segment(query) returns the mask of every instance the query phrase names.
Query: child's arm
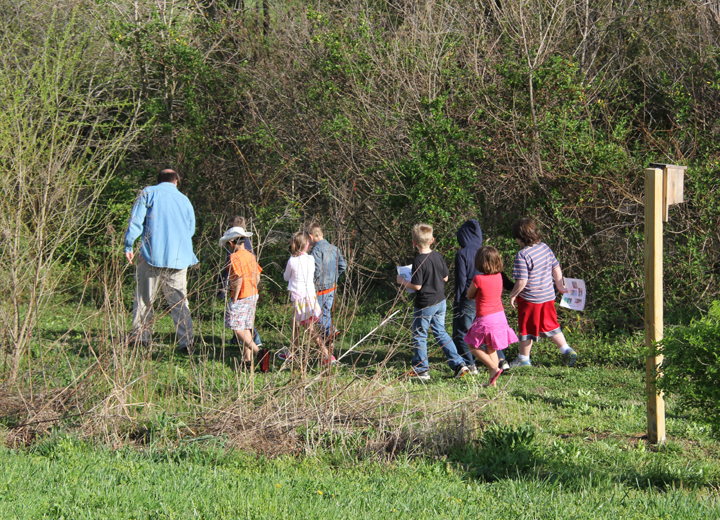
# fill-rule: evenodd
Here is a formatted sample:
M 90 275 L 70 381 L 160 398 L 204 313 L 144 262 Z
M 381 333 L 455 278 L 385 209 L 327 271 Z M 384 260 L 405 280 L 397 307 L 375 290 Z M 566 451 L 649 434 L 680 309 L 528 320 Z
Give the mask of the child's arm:
M 413 284 L 408 281 L 403 277 L 399 275 L 398 275 L 396 280 L 398 284 L 399 284 L 404 287 L 415 291 L 419 291 L 422 289 L 422 285 L 419 285 Z
M 570 291 L 565 287 L 561 269 L 559 265 L 552 269 L 552 275 L 555 282 L 556 289 L 560 294 L 564 294 Z
M 517 279 L 510 295 L 510 302 L 512 307 L 515 308 L 515 302 L 517 297 L 527 284 L 528 279 Z
M 514 286 L 514 282 L 503 272 L 501 272 L 503 284 L 503 289 L 510 292 L 513 290 Z
M 473 279 L 469 287 L 466 295 L 468 299 L 474 299 L 476 295 L 477 289 Z
M 238 276 L 234 281 L 234 285 L 232 287 L 231 302 L 234 303 L 236 302 L 239 296 L 241 290 L 243 278 L 242 276 Z
M 288 260 L 284 274 L 284 280 L 289 282 L 292 274 L 292 269 L 290 264 L 290 260 Z

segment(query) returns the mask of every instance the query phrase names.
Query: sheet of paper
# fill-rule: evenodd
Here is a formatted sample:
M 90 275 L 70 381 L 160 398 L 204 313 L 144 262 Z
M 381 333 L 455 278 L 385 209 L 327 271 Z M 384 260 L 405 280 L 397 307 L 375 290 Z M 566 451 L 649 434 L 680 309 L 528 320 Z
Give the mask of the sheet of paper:
M 574 310 L 583 311 L 585 307 L 587 293 L 586 290 L 586 285 L 584 280 L 580 279 L 565 278 L 565 286 L 569 289 L 568 293 L 562 295 L 560 306 Z
M 409 282 L 411 281 L 412 273 L 412 265 L 405 266 L 396 266 L 398 275 L 402 277 Z M 411 294 L 415 292 L 415 291 L 406 287 L 406 291 Z

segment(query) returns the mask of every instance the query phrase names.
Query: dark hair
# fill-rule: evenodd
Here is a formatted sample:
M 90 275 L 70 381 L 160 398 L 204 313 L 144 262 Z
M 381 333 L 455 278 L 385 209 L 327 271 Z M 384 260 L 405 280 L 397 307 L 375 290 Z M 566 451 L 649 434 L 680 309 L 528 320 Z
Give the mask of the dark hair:
M 174 170 L 170 169 L 164 169 L 159 172 L 157 179 L 158 184 L 165 182 L 174 182 L 180 180 L 180 176 Z
M 476 254 L 474 262 L 475 268 L 483 274 L 490 275 L 500 273 L 503 271 L 503 261 L 496 248 L 489 246 L 484 246 L 479 248 Z
M 542 240 L 541 234 L 537 231 L 535 223 L 531 218 L 523 218 L 518 220 L 513 224 L 512 233 L 513 238 L 519 239 L 526 246 L 531 246 L 540 243 Z

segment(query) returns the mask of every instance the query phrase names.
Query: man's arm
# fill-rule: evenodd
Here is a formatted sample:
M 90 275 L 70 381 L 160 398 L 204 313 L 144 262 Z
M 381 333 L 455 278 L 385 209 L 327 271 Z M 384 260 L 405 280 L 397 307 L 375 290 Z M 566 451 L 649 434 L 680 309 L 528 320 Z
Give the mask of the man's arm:
M 125 256 L 130 264 L 134 257 L 133 249 L 134 243 L 141 234 L 143 230 L 144 223 L 147 212 L 147 196 L 144 189 L 136 200 L 132 208 L 127 229 L 124 240 L 124 248 Z

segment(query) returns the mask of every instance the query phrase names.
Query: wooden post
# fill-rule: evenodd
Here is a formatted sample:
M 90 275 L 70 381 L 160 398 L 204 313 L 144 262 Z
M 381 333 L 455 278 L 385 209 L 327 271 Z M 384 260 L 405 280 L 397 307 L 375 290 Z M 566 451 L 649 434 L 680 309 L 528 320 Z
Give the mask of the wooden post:
M 645 270 L 645 346 L 649 348 L 655 342 L 663 338 L 663 218 L 665 210 L 664 183 L 664 169 L 652 168 L 645 169 L 645 250 L 644 254 Z M 662 356 L 647 357 L 646 365 L 647 416 L 649 443 L 656 444 L 664 442 L 666 437 L 665 426 L 665 409 L 663 396 L 657 393 L 654 383 L 656 367 L 662 363 Z

